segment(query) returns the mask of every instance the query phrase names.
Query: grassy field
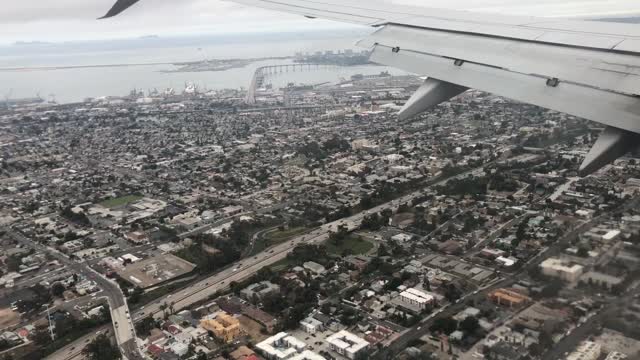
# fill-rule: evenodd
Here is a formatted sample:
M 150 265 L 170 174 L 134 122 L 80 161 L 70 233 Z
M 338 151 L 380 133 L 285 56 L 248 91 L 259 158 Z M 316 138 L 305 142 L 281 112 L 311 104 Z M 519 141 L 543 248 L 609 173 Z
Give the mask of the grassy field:
M 354 236 L 350 236 L 345 239 L 338 245 L 335 244 L 329 241 L 325 242 L 326 247 L 328 252 L 338 255 L 342 255 L 345 251 L 345 250 L 349 252 L 349 254 L 353 254 L 357 255 L 366 253 L 372 249 L 374 245 L 370 242 L 363 239 L 359 237 Z
M 308 229 L 304 227 L 293 227 L 295 228 L 290 228 L 283 231 L 277 230 L 265 234 L 265 239 L 269 242 L 269 246 L 282 242 L 292 237 L 300 234 L 306 231 Z
M 260 238 L 256 241 L 250 255 L 252 256 L 262 251 L 271 246 L 276 245 L 285 241 L 297 235 L 304 233 L 308 229 L 304 227 L 297 227 L 293 228 L 287 229 L 283 231 L 277 230 L 270 231 L 266 233 Z
M 113 208 L 129 204 L 130 203 L 134 202 L 143 198 L 143 196 L 137 195 L 128 195 L 120 197 L 109 199 L 104 201 L 99 204 L 103 206 L 105 207 L 112 208 Z
M 270 265 L 271 270 L 275 272 L 277 272 L 283 270 L 288 267 L 296 264 L 295 260 L 294 260 L 287 257 Z

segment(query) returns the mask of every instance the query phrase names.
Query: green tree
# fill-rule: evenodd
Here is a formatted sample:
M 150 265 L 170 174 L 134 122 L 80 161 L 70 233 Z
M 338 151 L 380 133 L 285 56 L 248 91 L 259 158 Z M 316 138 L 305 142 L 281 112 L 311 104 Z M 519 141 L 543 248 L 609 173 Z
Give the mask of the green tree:
M 560 291 L 563 287 L 564 285 L 562 281 L 558 279 L 553 279 L 550 283 L 543 288 L 540 294 L 544 297 L 546 298 L 550 298 L 557 297 Z
M 121 354 L 117 346 L 113 345 L 110 340 L 105 334 L 99 335 L 82 350 L 83 355 L 90 360 L 117 360 L 122 358 Z
M 65 286 L 61 283 L 59 282 L 57 282 L 53 284 L 51 288 L 51 294 L 56 297 L 62 297 L 65 290 L 66 290 Z
M 472 334 L 476 332 L 476 331 L 479 327 L 479 322 L 477 318 L 473 316 L 468 316 L 459 324 L 460 330 L 461 330 L 469 334 Z
M 6 259 L 6 265 L 8 270 L 12 272 L 15 272 L 19 270 L 19 266 L 21 265 L 21 258 L 17 256 L 13 255 Z
M 458 324 L 456 320 L 451 317 L 442 317 L 437 319 L 436 319 L 429 329 L 431 332 L 438 333 L 443 333 L 447 335 L 451 334 L 453 332 L 457 329 Z

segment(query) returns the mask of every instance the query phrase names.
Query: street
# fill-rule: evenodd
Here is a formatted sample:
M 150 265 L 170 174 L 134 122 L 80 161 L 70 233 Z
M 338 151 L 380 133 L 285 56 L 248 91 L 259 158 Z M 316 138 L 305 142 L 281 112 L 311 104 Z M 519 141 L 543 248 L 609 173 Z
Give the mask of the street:
M 73 261 L 55 249 L 50 248 L 29 239 L 21 233 L 9 228 L 4 228 L 7 234 L 25 246 L 33 247 L 42 252 L 48 254 L 62 263 L 70 270 L 86 278 L 96 282 L 103 291 L 103 295 L 107 297 L 111 312 L 117 342 L 121 349 L 124 356 L 129 360 L 136 359 L 144 359 L 143 355 L 139 353 L 137 345 L 135 341 L 135 328 L 133 322 L 128 313 L 128 307 L 124 297 L 118 285 L 110 280 L 105 278 L 93 270 L 86 264 Z M 76 341 L 70 346 L 85 346 Z

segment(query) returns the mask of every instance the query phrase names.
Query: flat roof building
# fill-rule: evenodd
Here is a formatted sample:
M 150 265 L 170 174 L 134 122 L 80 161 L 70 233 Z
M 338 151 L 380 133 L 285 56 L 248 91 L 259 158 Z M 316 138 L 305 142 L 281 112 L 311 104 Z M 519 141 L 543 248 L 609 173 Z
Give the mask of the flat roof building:
M 586 341 L 581 343 L 575 351 L 571 353 L 567 356 L 566 360 L 596 360 L 601 356 L 602 346 L 598 343 L 590 341 Z
M 240 295 L 248 301 L 252 301 L 256 298 L 261 301 L 263 297 L 280 291 L 279 285 L 272 283 L 268 281 L 263 281 L 261 282 L 252 284 L 240 291 Z
M 130 264 L 125 267 L 118 269 L 114 269 L 123 280 L 127 281 L 136 286 L 143 289 L 157 285 L 187 274 L 194 270 L 196 266 L 193 264 L 172 254 L 165 254 L 161 256 L 155 256 Z
M 343 330 L 326 338 L 327 343 L 329 344 L 331 349 L 341 355 L 345 356 L 350 359 L 355 359 L 358 354 L 366 352 L 370 344 L 365 340 L 345 330 Z
M 300 324 L 305 331 L 309 334 L 314 334 L 324 329 L 324 327 L 322 322 L 310 316 L 300 321 Z
M 568 261 L 562 259 L 554 258 L 549 258 L 544 261 L 540 264 L 541 271 L 545 275 L 562 279 L 569 282 L 573 282 L 577 281 L 584 271 L 583 265 L 573 264 Z
M 609 353 L 605 359 L 606 360 L 622 360 L 627 359 L 627 355 L 624 354 L 620 352 L 614 351 L 613 351 Z
M 226 343 L 230 343 L 240 335 L 240 322 L 234 317 L 225 312 L 221 312 L 213 319 L 205 319 L 200 322 L 200 326 L 205 329 L 212 332 L 216 338 Z
M 506 305 L 510 307 L 519 306 L 527 303 L 532 300 L 530 298 L 515 291 L 510 289 L 496 289 L 488 294 L 488 298 L 495 303 L 499 305 Z
M 434 303 L 434 296 L 413 288 L 410 288 L 400 293 L 400 300 L 405 303 L 410 304 L 422 310 L 423 309 L 430 305 Z
M 305 349 L 307 345 L 303 342 L 285 332 L 281 332 L 257 344 L 256 347 L 262 354 L 266 358 L 270 360 L 326 360 L 324 357 Z
M 324 275 L 326 272 L 326 268 L 322 265 L 312 261 L 308 261 L 303 264 L 303 267 L 308 270 L 316 274 L 317 275 Z

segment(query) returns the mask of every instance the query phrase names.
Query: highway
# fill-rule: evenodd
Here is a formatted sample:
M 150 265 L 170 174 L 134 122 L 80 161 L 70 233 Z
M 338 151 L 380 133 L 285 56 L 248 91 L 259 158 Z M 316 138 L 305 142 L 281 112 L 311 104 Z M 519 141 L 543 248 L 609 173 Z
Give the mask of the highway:
M 134 315 L 135 322 L 151 314 L 157 318 L 164 318 L 163 308 L 173 307 L 174 312 L 187 308 L 196 303 L 204 301 L 218 292 L 228 290 L 230 282 L 239 282 L 247 279 L 264 267 L 269 266 L 285 258 L 297 245 L 306 244 L 318 244 L 328 240 L 330 233 L 336 231 L 340 225 L 346 225 L 350 231 L 358 228 L 365 215 L 380 212 L 387 209 L 397 208 L 401 204 L 408 203 L 422 194 L 423 188 L 411 193 L 357 214 L 325 224 L 311 231 L 269 248 L 251 258 L 247 258 L 240 260 L 233 266 L 225 269 L 209 277 L 173 293 L 160 298 L 140 308 Z M 451 179 L 464 177 L 481 169 L 477 168 L 427 185 L 432 186 L 444 185 Z
M 70 270 L 84 277 L 96 282 L 103 291 L 103 296 L 107 296 L 111 312 L 117 342 L 121 349 L 123 355 L 127 360 L 140 359 L 144 359 L 143 355 L 138 351 L 135 339 L 135 330 L 133 322 L 129 315 L 128 307 L 125 298 L 118 285 L 114 282 L 102 276 L 84 263 L 73 261 L 60 252 L 52 248 L 43 245 L 28 238 L 21 233 L 10 228 L 4 228 L 7 234 L 22 244 L 29 247 L 33 247 L 39 251 L 48 254 L 62 263 Z M 75 341 L 71 346 L 84 346 Z
M 82 352 L 83 348 L 90 342 L 94 340 L 99 334 L 103 333 L 108 334 L 111 328 L 111 325 L 106 325 L 99 328 L 94 332 L 87 334 L 68 345 L 60 349 L 46 358 L 48 360 L 67 360 L 84 359 Z
M 246 280 L 265 266 L 269 266 L 283 259 L 293 250 L 296 245 L 307 244 L 318 244 L 328 240 L 330 233 L 336 231 L 340 225 L 345 225 L 350 231 L 358 228 L 362 220 L 366 215 L 397 207 L 412 200 L 421 195 L 423 188 L 373 208 L 345 218 L 326 224 L 311 231 L 269 248 L 251 258 L 247 258 L 240 260 L 235 264 L 207 278 L 158 299 L 139 308 L 135 314 L 129 314 L 125 298 L 117 284 L 103 277 L 92 269 L 86 264 L 73 262 L 56 250 L 32 241 L 11 229 L 7 229 L 9 234 L 14 236 L 20 242 L 37 248 L 50 254 L 75 271 L 97 282 L 104 291 L 104 295 L 108 297 L 111 310 L 116 338 L 125 358 L 131 360 L 144 358 L 135 341 L 135 328 L 133 323 L 142 319 L 150 314 L 159 319 L 164 317 L 163 308 L 170 306 L 175 312 L 189 307 L 196 303 L 206 300 L 218 292 L 228 290 L 230 283 Z M 481 169 L 477 168 L 442 180 L 434 181 L 428 181 L 425 187 L 443 185 L 451 179 L 464 177 Z M 84 346 L 81 341 L 76 341 L 67 348 Z M 64 360 L 73 359 L 69 357 Z

